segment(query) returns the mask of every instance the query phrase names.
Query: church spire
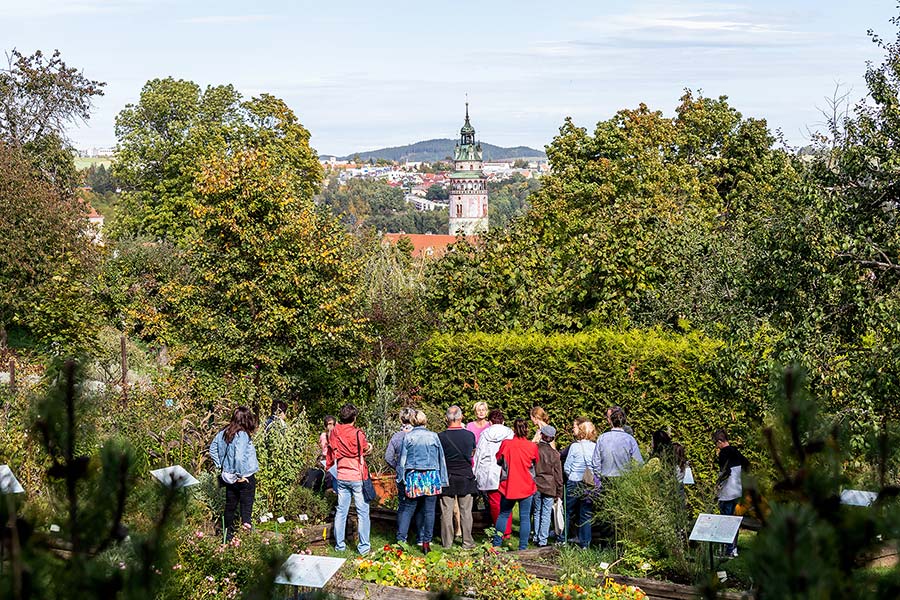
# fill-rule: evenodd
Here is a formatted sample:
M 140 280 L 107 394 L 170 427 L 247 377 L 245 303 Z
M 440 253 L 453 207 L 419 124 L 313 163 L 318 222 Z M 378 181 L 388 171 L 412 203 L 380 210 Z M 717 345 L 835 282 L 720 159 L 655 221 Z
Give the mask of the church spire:
M 460 145 L 464 146 L 469 145 L 475 145 L 475 131 L 470 122 L 468 107 L 468 102 L 466 102 L 465 121 L 463 126 L 460 131 L 461 138 L 460 139 Z

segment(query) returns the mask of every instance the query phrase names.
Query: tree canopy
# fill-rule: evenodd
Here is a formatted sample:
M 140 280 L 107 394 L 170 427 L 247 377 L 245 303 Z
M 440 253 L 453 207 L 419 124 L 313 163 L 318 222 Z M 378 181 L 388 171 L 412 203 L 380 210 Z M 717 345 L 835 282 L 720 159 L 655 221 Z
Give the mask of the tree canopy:
M 4 215 L 0 222 L 0 303 L 0 329 L 15 327 L 23 330 L 43 346 L 55 345 L 59 350 L 77 351 L 87 347 L 93 329 L 92 294 L 92 277 L 99 260 L 99 250 L 93 243 L 83 204 L 73 196 L 65 193 L 42 177 L 25 154 L 0 141 L 0 214 Z
M 8 68 L 0 70 L 0 139 L 13 148 L 21 149 L 45 179 L 63 190 L 70 190 L 77 185 L 78 179 L 64 131 L 72 123 L 89 120 L 93 97 L 102 95 L 105 83 L 88 79 L 76 68 L 67 66 L 57 49 L 48 59 L 40 50 L 27 57 L 14 48 L 7 56 Z
M 787 154 L 774 148 L 764 122 L 744 118 L 722 98 L 712 99 L 685 93 L 673 119 L 642 105 L 598 124 L 592 136 L 568 119 L 547 149 L 552 171 L 542 179 L 540 190 L 528 197 L 532 207 L 507 230 L 490 232 L 479 247 L 460 246 L 436 269 L 433 305 L 444 314 L 444 327 L 451 329 L 568 331 L 599 324 L 620 324 L 677 319 L 678 313 L 660 314 L 670 304 L 659 300 L 668 282 L 698 276 L 684 268 L 687 260 L 702 258 L 706 276 L 716 279 L 711 285 L 722 285 L 719 269 L 734 256 L 709 254 L 706 244 L 743 216 L 766 208 L 766 203 L 798 179 Z

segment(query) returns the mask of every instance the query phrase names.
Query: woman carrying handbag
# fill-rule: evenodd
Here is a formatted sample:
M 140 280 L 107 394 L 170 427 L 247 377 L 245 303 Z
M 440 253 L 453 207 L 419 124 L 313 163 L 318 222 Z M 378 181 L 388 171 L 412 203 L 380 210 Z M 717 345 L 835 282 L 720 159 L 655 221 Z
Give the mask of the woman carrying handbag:
M 371 485 L 364 457 L 371 449 L 364 432 L 354 425 L 359 410 L 351 404 L 346 404 L 341 409 L 339 416 L 339 424 L 335 426 L 328 438 L 328 444 L 326 456 L 326 469 L 337 466 L 337 487 L 338 503 L 334 522 L 335 550 L 342 551 L 346 550 L 345 537 L 346 522 L 352 498 L 357 511 L 359 539 L 357 549 L 360 555 L 367 555 L 370 549 L 370 532 L 369 503 L 364 492 L 366 480 Z

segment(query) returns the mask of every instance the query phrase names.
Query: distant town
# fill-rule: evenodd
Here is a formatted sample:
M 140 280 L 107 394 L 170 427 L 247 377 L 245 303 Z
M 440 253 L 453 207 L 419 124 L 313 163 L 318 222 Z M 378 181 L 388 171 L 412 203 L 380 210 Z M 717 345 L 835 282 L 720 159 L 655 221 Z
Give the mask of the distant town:
M 444 161 L 430 162 L 423 161 L 386 164 L 375 164 L 357 163 L 350 160 L 340 160 L 333 157 L 321 161 L 327 173 L 343 184 L 354 178 L 381 180 L 393 187 L 403 189 L 406 200 L 418 210 L 425 212 L 449 207 L 449 198 L 428 200 L 428 190 L 436 185 L 448 191 L 450 187 L 450 174 L 453 170 L 453 163 Z M 511 160 L 484 162 L 482 167 L 485 177 L 489 181 L 498 182 L 510 179 L 517 175 L 525 179 L 539 178 L 550 170 L 547 161 L 515 159 Z

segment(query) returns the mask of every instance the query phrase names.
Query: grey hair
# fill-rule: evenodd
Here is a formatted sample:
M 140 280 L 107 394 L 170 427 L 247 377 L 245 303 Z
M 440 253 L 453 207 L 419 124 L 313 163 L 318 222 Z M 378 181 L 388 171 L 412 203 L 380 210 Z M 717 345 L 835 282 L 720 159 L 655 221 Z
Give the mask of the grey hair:
M 416 414 L 416 409 L 409 407 L 405 407 L 400 410 L 399 417 L 401 423 L 406 424 L 411 424 Z
M 458 405 L 454 405 L 449 407 L 446 414 L 446 418 L 449 423 L 460 421 L 463 419 L 463 414 L 461 409 Z

